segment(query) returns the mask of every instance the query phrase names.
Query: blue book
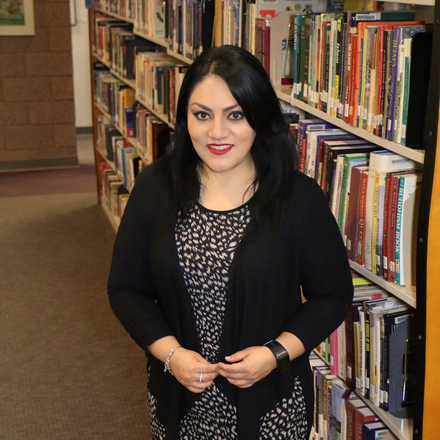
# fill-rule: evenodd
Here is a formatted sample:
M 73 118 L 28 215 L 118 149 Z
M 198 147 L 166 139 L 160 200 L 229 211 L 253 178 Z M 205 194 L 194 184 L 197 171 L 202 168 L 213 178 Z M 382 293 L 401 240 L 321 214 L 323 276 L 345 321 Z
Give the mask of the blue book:
M 375 422 L 368 422 L 363 425 L 363 440 L 382 440 L 387 433 L 389 432 L 389 428 L 386 427 L 382 422 L 378 421 L 373 421 Z

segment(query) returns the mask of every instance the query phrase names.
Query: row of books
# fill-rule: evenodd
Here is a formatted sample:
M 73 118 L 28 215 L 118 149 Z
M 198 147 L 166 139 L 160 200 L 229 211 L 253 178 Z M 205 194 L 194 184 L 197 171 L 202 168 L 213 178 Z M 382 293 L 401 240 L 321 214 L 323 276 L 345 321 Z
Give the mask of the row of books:
M 136 78 L 135 86 L 137 98 L 143 101 L 147 107 L 159 114 L 164 116 L 170 123 L 174 123 L 176 106 L 183 78 L 189 66 L 184 65 L 174 58 L 166 54 L 150 52 L 138 53 L 135 60 Z
M 415 284 L 415 269 L 413 261 L 420 195 L 421 176 L 420 165 L 411 160 L 377 146 L 322 121 L 315 119 L 305 119 L 291 125 L 300 162 L 300 170 L 317 181 L 322 189 L 339 226 L 350 259 L 364 266 L 373 273 L 399 285 L 404 285 L 411 289 Z
M 120 27 L 118 20 L 99 17 L 96 20 L 101 31 L 97 33 L 97 53 L 100 58 L 109 65 L 115 74 L 129 81 L 125 81 L 126 85 L 121 87 L 136 89 L 132 92 L 138 99 L 143 101 L 148 108 L 158 114 L 163 115 L 163 119 L 170 123 L 174 122 L 177 99 L 184 76 L 189 66 L 165 53 L 156 51 L 153 44 L 133 34 L 130 27 Z M 108 81 L 119 82 L 119 79 L 111 79 L 110 73 L 106 70 Z
M 349 389 L 343 381 L 331 372 L 326 364 L 320 358 L 312 357 L 310 361 L 314 377 L 315 401 L 313 418 L 314 422 L 309 440 L 380 440 L 385 437 L 389 440 L 396 439 L 389 428 L 382 423 L 377 415 L 367 406 L 365 402 Z
M 129 19 L 133 19 L 135 14 L 135 4 L 139 1 L 135 0 L 93 0 L 93 4 L 94 8 L 103 10 L 107 12 L 113 13 L 125 18 Z
M 98 107 L 110 116 L 112 124 L 122 131 L 128 137 L 134 137 L 133 126 L 133 106 L 136 100 L 134 90 L 118 78 L 113 75 L 107 70 L 94 70 L 95 92 L 95 96 Z
M 142 160 L 136 148 L 103 116 L 98 115 L 96 118 L 97 133 L 96 146 L 105 158 L 110 168 L 113 170 L 129 193 L 138 174 L 147 164 Z
M 291 64 L 293 82 L 292 97 L 306 102 L 311 106 L 317 108 L 354 126 L 361 128 L 382 138 L 411 147 L 423 148 L 423 129 L 428 90 L 433 27 L 415 19 L 415 13 L 410 11 L 389 11 L 384 12 L 302 14 L 292 15 L 293 37 Z
M 389 294 L 378 286 L 372 285 L 356 286 L 354 298 L 349 315 L 342 325 L 329 336 L 315 351 L 328 363 L 331 373 L 344 380 L 348 387 L 360 395 L 370 400 L 373 404 L 397 417 L 405 418 L 412 417 L 414 386 L 415 343 L 414 336 L 415 330 L 414 311 L 410 306 Z
M 99 171 L 101 182 L 101 195 L 102 203 L 106 205 L 115 218 L 120 219 L 124 212 L 129 197 L 129 193 L 120 177 L 114 169 L 106 162 L 101 162 Z
M 205 0 L 201 1 L 189 0 L 185 1 L 171 0 L 166 3 L 165 27 L 166 31 L 166 37 L 168 44 L 168 48 L 173 52 L 192 60 L 202 53 L 204 49 L 212 46 L 213 40 L 214 18 L 214 1 L 209 1 Z

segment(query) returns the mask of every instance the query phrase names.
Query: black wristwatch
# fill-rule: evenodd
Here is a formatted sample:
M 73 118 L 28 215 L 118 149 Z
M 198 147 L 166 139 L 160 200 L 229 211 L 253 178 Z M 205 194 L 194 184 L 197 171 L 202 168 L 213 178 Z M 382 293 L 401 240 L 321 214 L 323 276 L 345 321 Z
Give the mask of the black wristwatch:
M 276 359 L 277 363 L 277 367 L 276 371 L 282 373 L 286 371 L 290 368 L 290 359 L 289 354 L 282 344 L 275 340 L 272 340 L 264 344 L 264 346 L 268 347 L 272 352 Z

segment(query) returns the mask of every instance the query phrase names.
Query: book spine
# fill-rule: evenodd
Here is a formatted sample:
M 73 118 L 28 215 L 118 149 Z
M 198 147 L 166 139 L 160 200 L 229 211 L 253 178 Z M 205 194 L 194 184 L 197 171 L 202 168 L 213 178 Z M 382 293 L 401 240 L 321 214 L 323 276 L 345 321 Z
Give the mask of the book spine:
M 403 204 L 404 200 L 406 179 L 405 176 L 401 176 L 399 180 L 399 186 L 397 203 L 396 220 L 396 228 L 395 251 L 395 270 L 396 278 L 395 282 L 398 284 L 401 284 L 401 278 L 400 276 L 402 263 L 402 259 L 403 255 L 401 255 L 402 223 Z
M 392 174 L 388 172 L 386 179 L 385 189 L 384 212 L 384 221 L 383 244 L 383 277 L 385 280 L 389 280 L 389 275 L 388 260 L 390 252 L 390 248 L 391 218 L 391 198 L 392 178 Z
M 397 215 L 398 203 L 400 188 L 400 177 L 396 176 L 397 177 L 393 177 L 392 189 L 391 214 L 391 228 L 390 241 L 391 239 L 390 248 L 390 256 L 389 267 L 390 281 L 394 283 L 396 282 L 396 239 Z
M 398 50 L 400 42 L 400 29 L 401 28 L 397 27 L 394 32 L 392 44 L 392 61 L 391 68 L 392 76 L 391 74 L 390 94 L 390 98 L 388 110 L 387 130 L 387 134 L 386 138 L 391 141 L 393 140 L 394 123 L 395 113 L 396 94 L 397 90 L 398 72 Z
M 368 177 L 368 171 L 362 173 L 361 178 L 360 188 L 358 222 L 357 252 L 357 262 L 361 265 L 365 265 L 365 230 L 366 208 L 367 191 Z

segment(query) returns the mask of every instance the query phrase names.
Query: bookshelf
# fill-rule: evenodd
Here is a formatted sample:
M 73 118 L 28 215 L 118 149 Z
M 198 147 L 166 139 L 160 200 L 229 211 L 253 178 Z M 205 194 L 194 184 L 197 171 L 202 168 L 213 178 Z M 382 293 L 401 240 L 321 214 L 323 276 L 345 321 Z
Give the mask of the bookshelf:
M 417 440 L 437 438 L 440 424 L 440 374 L 438 366 L 440 362 L 440 351 L 437 344 L 440 339 L 440 327 L 437 322 L 440 311 L 440 297 L 437 292 L 440 281 L 440 272 L 438 268 L 440 261 L 440 161 L 436 156 L 437 145 L 440 139 L 438 135 L 439 113 L 439 83 L 433 79 L 440 78 L 440 35 L 439 31 L 440 17 L 439 5 L 433 0 L 416 0 L 395 2 L 391 0 L 388 3 L 404 3 L 415 5 L 423 13 L 427 12 L 435 24 L 434 29 L 431 71 L 430 76 L 431 80 L 426 125 L 426 141 L 423 149 L 414 149 L 378 137 L 362 129 L 352 126 L 341 120 L 292 97 L 291 87 L 280 85 L 281 41 L 288 24 L 290 12 L 280 13 L 271 23 L 271 54 L 270 73 L 278 98 L 315 117 L 319 118 L 376 145 L 401 155 L 423 165 L 423 180 L 417 237 L 417 285 L 415 291 L 386 281 L 381 277 L 373 274 L 362 266 L 354 262 L 349 263 L 353 269 L 407 304 L 416 309 L 418 342 L 417 371 L 417 392 L 414 418 L 409 420 L 396 418 L 365 400 L 366 404 L 372 409 L 400 440 Z M 153 38 L 134 29 L 135 35 L 153 42 L 166 53 L 188 66 L 192 60 L 170 50 L 168 40 Z M 98 201 L 103 207 L 112 225 L 116 230 L 120 222 L 107 206 L 101 195 L 101 181 L 98 177 Z M 132 88 L 136 89 L 135 82 L 126 79 L 113 70 L 110 64 L 91 52 L 92 63 L 99 61 L 106 65 L 112 74 Z M 162 115 L 150 108 L 137 94 L 136 99 L 153 114 L 173 128 L 166 115 Z M 98 176 L 100 164 L 106 161 L 105 155 L 96 147 L 95 152 Z M 115 13 L 101 10 L 101 12 L 133 24 L 135 19 L 124 17 Z M 107 114 L 93 101 L 93 115 L 104 115 L 111 120 L 111 115 Z M 91 26 L 90 33 L 93 43 L 93 31 Z M 95 97 L 94 85 L 92 80 L 92 91 Z M 93 25 L 91 14 L 89 24 Z M 96 140 L 96 126 L 94 132 Z
M 412 307 L 416 309 L 416 321 L 418 345 L 415 413 L 413 419 L 400 419 L 377 407 L 370 401 L 361 396 L 367 406 L 371 408 L 400 440 L 416 440 L 437 438 L 440 431 L 439 415 L 440 411 L 440 375 L 438 366 L 440 362 L 440 352 L 438 346 L 440 335 L 438 316 L 440 312 L 440 299 L 438 293 L 440 274 L 438 267 L 440 260 L 440 171 L 439 160 L 436 156 L 439 140 L 438 132 L 439 118 L 439 87 L 438 80 L 440 73 L 439 43 L 440 5 L 431 0 L 396 2 L 416 5 L 418 11 L 434 23 L 431 71 L 430 75 L 431 81 L 429 92 L 427 117 L 425 123 L 424 149 L 414 149 L 376 136 L 362 129 L 355 127 L 308 104 L 292 97 L 292 87 L 280 85 L 280 63 L 281 55 L 280 44 L 289 23 L 291 13 L 285 12 L 276 16 L 271 25 L 271 53 L 275 53 L 275 59 L 271 64 L 271 75 L 278 98 L 305 112 L 311 117 L 319 118 L 378 146 L 389 150 L 423 165 L 423 179 L 417 236 L 417 285 L 415 290 L 410 289 L 391 283 L 376 275 L 355 262 L 350 262 L 351 267 L 360 274 L 386 290 Z

